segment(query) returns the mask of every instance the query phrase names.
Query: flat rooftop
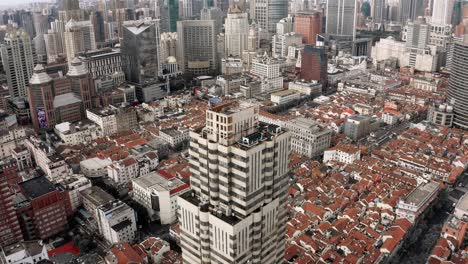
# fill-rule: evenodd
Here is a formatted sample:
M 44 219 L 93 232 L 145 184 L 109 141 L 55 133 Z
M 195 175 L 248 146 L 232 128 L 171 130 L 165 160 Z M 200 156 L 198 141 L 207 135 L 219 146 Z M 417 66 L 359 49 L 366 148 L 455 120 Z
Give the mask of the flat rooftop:
M 456 206 L 457 209 L 465 211 L 468 211 L 468 193 L 465 193 L 460 199 L 457 203 Z
M 431 181 L 431 182 L 424 184 L 421 185 L 411 192 L 408 196 L 403 199 L 405 203 L 420 206 L 435 192 L 439 189 L 440 189 L 439 183 Z
M 83 198 L 89 201 L 95 205 L 97 207 L 107 203 L 114 200 L 114 197 L 100 188 L 96 186 L 93 186 L 80 192 Z
M 37 177 L 20 183 L 18 184 L 19 186 L 22 190 L 25 196 L 30 199 L 34 199 L 52 192 L 56 190 L 55 186 L 46 178 L 46 177 L 42 176 L 41 177 Z

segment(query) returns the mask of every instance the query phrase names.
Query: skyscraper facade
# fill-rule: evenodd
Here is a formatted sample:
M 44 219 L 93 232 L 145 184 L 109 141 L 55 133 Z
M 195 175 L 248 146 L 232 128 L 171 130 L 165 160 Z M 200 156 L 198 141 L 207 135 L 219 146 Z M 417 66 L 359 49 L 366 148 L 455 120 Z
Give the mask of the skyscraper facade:
M 242 11 L 239 7 L 234 5 L 229 8 L 229 12 L 225 21 L 225 52 L 226 56 L 230 56 L 241 57 L 243 51 L 247 48 L 249 28 L 248 14 Z
M 161 75 L 160 56 L 160 35 L 159 20 L 145 19 L 147 20 L 127 21 L 123 23 L 123 39 L 121 45 L 122 60 L 123 68 L 127 81 L 133 83 L 142 83 L 145 79 L 154 78 Z
M 199 131 L 190 132 L 190 166 L 192 174 L 191 181 L 192 191 L 182 195 L 178 199 L 181 234 L 182 254 L 184 263 L 268 263 L 282 263 L 284 258 L 286 213 L 285 204 L 289 169 L 288 164 L 290 149 L 290 133 L 283 130 L 279 126 L 261 124 L 258 119 L 259 106 L 246 102 L 230 102 L 212 106 L 206 112 L 206 127 Z
M 376 23 L 382 23 L 382 22 L 387 20 L 387 7 L 386 0 L 373 0 L 372 3 L 372 11 L 371 9 L 373 21 Z
M 303 37 L 303 43 L 311 45 L 315 45 L 316 41 L 316 36 L 321 33 L 322 27 L 322 16 L 320 12 L 312 11 L 307 11 L 305 12 L 300 12 L 296 13 L 294 24 L 294 32 L 301 34 Z
M 356 0 L 327 0 L 326 25 L 326 33 L 334 35 L 353 35 L 355 30 Z
M 433 7 L 432 11 L 431 24 L 442 25 L 444 25 L 451 24 L 452 16 L 453 11 L 455 2 L 454 0 L 433 0 Z
M 459 43 L 454 43 L 453 52 L 452 62 L 451 67 L 451 73 L 449 81 L 449 87 L 447 95 L 448 102 L 453 106 L 455 116 L 454 117 L 454 126 L 464 129 L 468 129 L 468 107 L 467 109 L 468 101 L 468 78 L 467 74 L 468 70 L 468 37 L 465 37 L 464 41 Z
M 177 55 L 179 56 L 177 60 L 180 63 L 181 71 L 190 74 L 201 75 L 206 74 L 210 74 L 217 69 L 217 51 L 215 29 L 215 20 L 185 20 L 177 22 L 178 43 L 177 48 L 178 48 Z
M 95 38 L 94 28 L 91 21 L 76 21 L 72 19 L 65 26 L 64 38 L 65 42 L 66 56 L 69 63 L 81 52 L 88 50 L 93 50 L 97 48 Z
M 426 6 L 424 4 L 424 0 L 400 0 L 399 5 L 399 12 L 400 22 L 405 23 L 409 20 L 412 21 L 416 19 L 420 16 L 424 16 Z
M 300 78 L 309 81 L 319 81 L 325 88 L 327 81 L 327 69 L 328 63 L 326 50 L 323 48 L 316 48 L 310 45 L 306 45 L 302 53 L 301 60 L 301 71 Z
M 5 71 L 11 97 L 26 97 L 28 93 L 26 93 L 29 80 L 33 73 L 34 66 L 36 62 L 35 48 L 28 33 L 22 29 L 11 29 L 6 33 L 4 41 L 0 48 L 1 57 L 4 71 Z
M 272 37 L 276 32 L 276 24 L 282 19 L 288 16 L 288 0 L 254 0 L 250 2 L 251 18 L 256 20 L 260 28 L 268 32 Z

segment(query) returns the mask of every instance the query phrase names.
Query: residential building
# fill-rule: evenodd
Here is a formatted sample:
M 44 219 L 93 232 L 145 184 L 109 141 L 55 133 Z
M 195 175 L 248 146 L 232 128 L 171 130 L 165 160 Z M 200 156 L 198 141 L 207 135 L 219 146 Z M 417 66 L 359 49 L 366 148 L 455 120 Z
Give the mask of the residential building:
M 79 145 L 89 143 L 100 136 L 100 131 L 97 125 L 87 120 L 86 120 L 75 123 L 65 122 L 55 125 L 54 132 L 61 140 L 65 145 Z
M 430 106 L 428 112 L 427 119 L 430 123 L 441 126 L 452 127 L 453 123 L 454 117 L 453 107 L 446 104 L 442 104 L 438 106 Z
M 302 35 L 299 34 L 295 32 L 290 32 L 292 33 L 281 34 L 277 34 L 273 36 L 272 47 L 272 53 L 274 57 L 280 58 L 284 58 L 288 57 L 289 47 L 294 46 L 298 46 L 302 45 Z
M 83 175 L 77 174 L 73 174 L 75 175 L 70 175 L 58 180 L 57 184 L 58 188 L 64 192 L 65 203 L 67 210 L 67 215 L 72 216 L 78 209 L 83 203 L 82 200 L 81 192 L 91 187 L 92 185 L 90 180 Z
M 449 88 L 447 94 L 447 101 L 453 108 L 454 114 L 454 126 L 465 129 L 468 129 L 468 110 L 465 105 L 468 105 L 468 99 L 464 96 L 467 92 L 468 87 L 463 83 L 466 83 L 468 77 L 466 73 L 468 69 L 466 63 L 465 63 L 468 58 L 468 37 L 465 37 L 463 42 L 454 44 L 453 56 L 452 61 L 451 73 L 449 81 Z
M 108 171 L 107 167 L 113 163 L 110 159 L 101 159 L 97 157 L 93 157 L 95 158 L 92 158 L 80 161 L 80 167 L 81 173 L 83 173 L 86 177 L 93 178 L 97 178 L 107 176 Z
M 289 90 L 294 90 L 302 94 L 309 96 L 318 95 L 322 94 L 322 84 L 317 81 L 314 81 L 308 82 L 301 80 L 297 80 L 299 81 L 289 82 L 288 87 Z
M 314 121 L 310 119 L 300 117 L 293 120 L 289 122 L 287 122 L 286 127 L 290 130 L 292 135 L 291 140 L 291 147 L 293 151 L 301 155 L 306 156 L 310 158 L 314 158 L 323 154 L 324 151 L 330 147 L 331 141 L 332 131 L 325 126 Z
M 270 93 L 284 89 L 283 88 L 283 78 L 280 71 L 280 62 L 276 59 L 270 57 L 266 54 L 262 55 L 264 56 L 259 56 L 254 59 L 252 64 L 252 68 L 250 71 L 250 73 L 259 79 L 261 83 L 261 92 L 266 93 Z
M 97 208 L 98 216 L 97 222 L 98 222 L 100 232 L 107 241 L 112 244 L 115 243 L 129 242 L 133 242 L 136 238 L 136 234 L 137 230 L 136 222 L 135 213 L 133 209 L 123 202 L 119 200 L 114 200 L 102 205 Z
M 16 211 L 23 233 L 25 240 L 40 239 L 46 239 L 58 234 L 66 230 L 68 222 L 67 221 L 66 206 L 61 193 L 46 177 L 41 176 L 22 182 L 18 184 L 21 193 L 16 193 L 15 201 Z
M 468 217 L 468 194 L 465 193 L 458 201 L 455 207 L 454 216 L 461 220 L 466 220 Z
M 86 114 L 88 119 L 98 125 L 103 135 L 110 135 L 122 131 L 130 130 L 138 127 L 138 123 L 137 116 L 135 109 L 131 108 L 118 108 L 111 105 L 110 106 L 102 109 L 91 109 L 86 110 Z
M 34 263 L 38 263 L 45 260 L 49 260 L 49 258 L 46 246 L 42 240 L 32 240 L 28 241 L 24 241 L 16 243 L 3 247 L 2 248 L 0 258 L 0 263 L 5 264 L 13 264 Z
M 107 174 L 109 178 L 113 180 L 116 184 L 120 186 L 124 186 L 128 184 L 131 180 L 140 176 L 146 175 L 150 171 L 141 170 L 138 162 L 134 157 L 130 157 L 115 163 L 107 167 Z
M 15 163 L 14 158 L 9 160 L 5 160 L 0 163 L 0 234 L 2 234 L 0 237 L 0 247 L 4 247 L 23 240 L 23 237 L 18 218 L 15 212 L 14 202 L 13 204 L 14 195 L 13 191 L 10 187 L 10 182 L 12 178 L 17 177 L 18 167 Z
M 217 70 L 217 61 L 216 28 L 214 20 L 186 20 L 177 22 L 177 38 L 178 42 L 177 47 L 177 60 L 180 65 L 180 70 L 185 73 L 197 75 L 211 74 Z
M 5 35 L 4 42 L 0 47 L 0 51 L 3 68 L 6 75 L 11 97 L 27 97 L 27 88 L 29 84 L 29 80 L 33 74 L 33 69 L 36 63 L 35 49 L 30 36 L 22 29 L 10 29 Z
M 362 115 L 351 115 L 353 116 L 348 116 L 345 122 L 344 127 L 344 134 L 348 137 L 355 141 L 356 141 L 368 135 L 372 132 L 376 130 L 381 126 L 377 118 L 361 116 Z
M 113 196 L 109 194 L 100 188 L 96 186 L 92 186 L 90 187 L 80 191 L 82 202 L 84 208 L 94 219 L 94 220 L 98 221 L 99 217 L 98 212 L 98 208 L 103 205 L 111 202 L 114 200 Z
M 24 143 L 26 147 L 31 154 L 37 166 L 42 170 L 45 175 L 50 181 L 54 181 L 68 175 L 69 173 L 69 168 L 63 157 L 56 154 L 52 146 L 36 137 L 32 136 L 25 140 Z
M 23 141 L 26 137 L 26 129 L 23 127 L 13 127 L 9 128 L 8 126 L 5 126 L 5 128 L 0 129 L 0 159 L 6 158 L 7 157 L 14 154 L 13 153 L 14 149 L 19 145 L 21 145 Z
M 396 212 L 397 216 L 401 218 L 405 218 L 409 219 L 412 223 L 416 222 L 419 218 L 432 204 L 436 200 L 441 188 L 438 182 L 430 181 L 419 186 L 404 198 L 399 200 L 397 206 Z
M 189 139 L 189 130 L 185 128 L 181 127 L 177 128 L 171 128 L 163 129 L 159 131 L 159 137 L 165 141 L 168 142 L 171 147 L 178 147 L 185 143 L 187 143 Z
M 191 185 L 193 191 L 181 195 L 177 202 L 179 209 L 178 213 L 181 233 L 182 257 L 184 262 L 191 263 L 219 262 L 230 263 L 244 263 L 250 261 L 254 263 L 279 263 L 283 261 L 286 226 L 286 210 L 284 210 L 289 169 L 288 164 L 291 134 L 274 125 L 260 124 L 258 120 L 259 106 L 246 102 L 228 102 L 213 106 L 206 112 L 206 127 L 199 131 L 191 131 L 190 153 Z M 257 230 L 253 234 L 251 230 Z
M 294 101 L 300 99 L 300 93 L 294 90 L 283 90 L 281 91 L 275 92 L 270 95 L 270 100 L 273 104 L 280 105 L 289 103 Z
M 351 164 L 355 161 L 356 161 L 360 160 L 361 154 L 361 152 L 359 148 L 354 145 L 350 144 L 340 144 L 324 152 L 323 162 L 326 163 L 330 161 L 335 161 L 347 164 Z
M 177 212 L 178 208 L 177 201 L 177 197 L 189 191 L 190 191 L 190 186 L 164 171 L 158 171 L 132 180 L 132 199 L 139 203 L 147 209 L 150 218 L 154 220 L 159 220 L 163 225 L 176 223 L 177 219 Z

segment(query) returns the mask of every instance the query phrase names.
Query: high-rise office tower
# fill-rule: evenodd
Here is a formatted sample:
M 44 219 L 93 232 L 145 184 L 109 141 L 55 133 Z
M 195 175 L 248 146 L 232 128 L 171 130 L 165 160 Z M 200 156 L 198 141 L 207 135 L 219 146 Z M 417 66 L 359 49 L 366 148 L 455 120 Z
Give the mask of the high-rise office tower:
M 91 16 L 91 20 L 93 25 L 96 43 L 102 43 L 106 41 L 105 27 L 104 22 L 104 15 L 102 11 L 94 11 Z
M 288 163 L 290 151 L 290 133 L 274 125 L 261 124 L 258 119 L 259 106 L 246 102 L 230 102 L 210 107 L 206 113 L 206 128 L 190 132 L 190 167 L 192 174 L 191 181 L 192 191 L 178 197 L 178 213 L 181 232 L 182 255 L 184 263 L 198 264 L 205 263 L 282 263 L 284 258 L 286 218 L 287 212 L 285 206 L 289 172 Z
M 159 20 L 145 19 L 147 20 L 127 21 L 123 23 L 123 37 L 121 45 L 122 60 L 123 68 L 127 81 L 133 83 L 141 83 L 146 79 L 155 78 L 161 75 L 160 54 L 160 35 Z
M 424 16 L 426 6 L 424 4 L 424 0 L 400 0 L 399 5 L 399 12 L 400 22 L 405 23 L 409 20 L 412 21 L 416 20 L 419 16 Z
M 76 21 L 72 19 L 65 25 L 64 39 L 65 41 L 65 47 L 67 59 L 69 63 L 81 52 L 88 50 L 96 49 L 96 43 L 95 39 L 94 28 L 91 21 Z
M 36 62 L 36 58 L 34 46 L 28 33 L 22 29 L 11 29 L 7 31 L 4 39 L 4 43 L 1 45 L 0 50 L 3 67 L 7 77 L 7 81 L 11 97 L 26 97 L 27 93 L 26 93 L 29 80 L 33 73 L 34 66 Z
M 95 94 L 94 84 L 92 76 L 89 72 L 86 67 L 83 63 L 79 58 L 75 57 L 72 61 L 67 72 L 67 76 L 70 81 L 71 87 L 71 92 L 75 94 L 82 102 L 82 116 L 84 117 L 87 109 L 91 109 L 93 107 L 92 100 Z
M 193 9 L 192 11 L 193 4 L 193 0 L 179 0 L 179 17 L 182 19 L 191 19 L 193 16 Z
M 430 25 L 426 23 L 425 19 L 424 18 L 420 18 L 413 22 L 409 22 L 407 28 L 407 38 L 406 47 L 410 49 L 425 49 L 429 42 L 430 32 Z
M 282 19 L 288 17 L 288 0 L 254 0 L 250 2 L 250 6 L 251 18 L 256 20 L 260 28 L 268 32 L 272 37 L 276 32 L 276 24 Z
M 185 20 L 177 22 L 178 56 L 177 61 L 180 63 L 181 71 L 185 73 L 197 75 L 210 74 L 217 70 L 217 57 L 216 53 L 217 51 L 215 29 L 215 20 Z
M 444 25 L 451 24 L 452 16 L 453 11 L 455 2 L 454 0 L 434 0 L 433 5 L 431 21 L 431 24 L 442 25 Z
M 464 41 L 459 43 L 454 43 L 451 69 L 451 73 L 449 81 L 448 98 L 447 96 L 448 103 L 452 105 L 454 109 L 454 126 L 464 129 L 468 129 L 468 107 L 467 109 L 468 101 L 468 78 L 467 74 L 468 70 L 468 37 L 465 35 Z
M 72 19 L 77 21 L 81 21 L 85 19 L 84 9 L 80 9 L 79 2 L 79 0 L 61 0 L 60 6 L 59 9 L 59 20 L 65 23 Z
M 34 13 L 33 16 L 34 26 L 36 34 L 36 35 L 33 40 L 35 45 L 35 47 L 38 63 L 46 63 L 47 61 L 47 54 L 45 44 L 44 34 L 47 34 L 48 29 L 49 25 L 48 16 L 41 13 Z
M 316 48 L 307 44 L 302 52 L 301 61 L 301 71 L 300 78 L 309 81 L 319 81 L 325 88 L 327 83 L 327 69 L 328 63 L 326 50 L 323 48 Z
M 372 14 L 371 15 L 375 23 L 382 23 L 382 22 L 387 20 L 387 3 L 386 5 L 387 0 L 373 0 L 372 2 L 372 6 L 371 10 Z
M 214 34 L 218 35 L 221 31 L 224 20 L 224 16 L 221 9 L 220 9 L 216 7 L 206 7 L 208 8 L 203 8 L 200 13 L 200 20 L 214 20 L 215 22 L 215 29 L 216 33 Z
M 248 14 L 242 11 L 238 5 L 232 5 L 229 9 L 227 17 L 225 21 L 225 52 L 226 56 L 230 56 L 241 57 L 243 50 L 247 49 L 247 45 L 249 29 Z
M 173 32 L 177 32 L 177 22 L 179 19 L 179 1 L 177 0 L 167 0 L 168 4 L 167 8 L 168 8 L 169 17 L 170 23 L 170 31 Z
M 316 41 L 316 36 L 321 33 L 322 27 L 322 16 L 320 12 L 312 11 L 303 11 L 296 13 L 294 24 L 294 32 L 301 34 L 303 37 L 303 43 L 313 45 L 315 45 Z
M 10 160 L 6 160 L 0 164 L 0 234 L 2 234 L 0 237 L 0 248 L 23 240 L 23 238 L 19 222 L 17 216 L 15 212 L 15 207 L 13 203 L 13 191 L 10 189 L 9 182 L 12 178 L 17 177 L 18 168 L 15 159 Z
M 327 0 L 326 25 L 326 33 L 334 35 L 345 35 L 352 36 L 355 32 L 356 7 L 356 0 Z
M 49 29 L 47 34 L 44 35 L 45 44 L 47 56 L 47 61 L 48 63 L 52 63 L 56 61 L 59 57 L 64 56 L 64 51 L 61 33 L 56 31 L 53 29 Z
M 32 123 L 35 130 L 40 130 L 53 128 L 56 124 L 54 107 L 54 87 L 53 80 L 46 72 L 44 67 L 40 64 L 37 64 L 34 69 L 34 73 L 30 80 L 28 91 L 28 98 L 31 114 Z

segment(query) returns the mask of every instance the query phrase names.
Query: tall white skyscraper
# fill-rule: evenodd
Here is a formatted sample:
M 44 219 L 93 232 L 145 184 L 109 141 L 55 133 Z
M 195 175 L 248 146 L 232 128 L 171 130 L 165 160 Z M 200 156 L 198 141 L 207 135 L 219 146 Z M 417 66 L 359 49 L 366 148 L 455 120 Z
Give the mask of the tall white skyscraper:
M 256 20 L 260 28 L 268 32 L 272 37 L 276 32 L 276 24 L 282 19 L 288 17 L 288 0 L 250 0 L 250 6 L 251 18 Z
M 355 30 L 356 8 L 356 0 L 327 0 L 326 25 L 326 33 L 336 35 L 353 35 Z
M 455 1 L 453 0 L 433 0 L 432 16 L 431 20 L 431 24 L 440 25 L 444 25 L 451 24 L 453 10 Z
M 251 263 L 274 264 L 283 262 L 285 246 L 286 210 L 285 206 L 289 171 L 288 164 L 290 149 L 290 133 L 283 130 L 279 126 L 261 124 L 258 119 L 259 106 L 246 102 L 229 102 L 211 106 L 206 113 L 206 127 L 199 131 L 190 132 L 190 161 L 192 191 L 181 196 L 178 200 L 179 209 L 178 213 L 181 232 L 182 255 L 184 263 L 196 264 L 207 263 Z
M 225 52 L 226 56 L 233 56 L 240 57 L 243 51 L 247 49 L 249 28 L 248 14 L 242 11 L 238 5 L 234 5 L 229 8 L 229 11 L 227 17 L 225 21 Z
M 26 93 L 30 78 L 33 74 L 33 70 L 36 63 L 36 58 L 34 46 L 28 33 L 22 29 L 12 29 L 7 31 L 4 39 L 4 43 L 0 46 L 0 51 L 3 68 L 6 74 L 8 84 L 11 97 L 26 97 L 28 93 Z
M 94 30 L 92 23 L 89 21 L 76 21 L 72 19 L 65 25 L 64 39 L 65 41 L 65 47 L 67 59 L 69 63 L 81 52 L 88 50 L 96 49 L 96 46 Z

